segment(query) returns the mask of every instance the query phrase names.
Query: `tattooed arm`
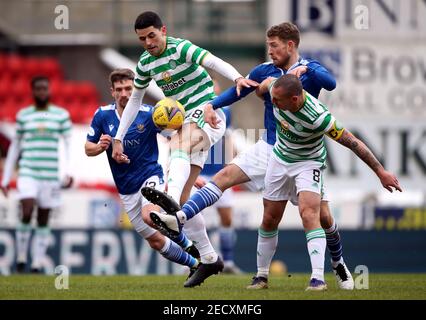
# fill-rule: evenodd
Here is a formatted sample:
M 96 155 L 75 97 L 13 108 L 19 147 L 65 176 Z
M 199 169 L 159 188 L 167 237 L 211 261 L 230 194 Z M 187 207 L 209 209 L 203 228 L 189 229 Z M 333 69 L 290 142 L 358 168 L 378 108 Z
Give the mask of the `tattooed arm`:
M 387 189 L 388 191 L 393 192 L 392 187 L 401 192 L 403 192 L 399 184 L 398 180 L 395 175 L 385 170 L 384 168 L 371 151 L 362 141 L 355 137 L 352 133 L 347 130 L 343 130 L 339 138 L 335 140 L 342 145 L 350 149 L 364 162 L 373 170 L 380 180 L 383 187 Z

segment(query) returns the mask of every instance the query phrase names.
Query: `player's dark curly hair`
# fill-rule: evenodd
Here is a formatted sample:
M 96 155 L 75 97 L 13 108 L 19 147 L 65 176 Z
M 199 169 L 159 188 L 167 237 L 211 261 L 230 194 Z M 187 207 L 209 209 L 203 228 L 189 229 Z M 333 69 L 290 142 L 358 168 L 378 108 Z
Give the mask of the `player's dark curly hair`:
M 141 13 L 137 18 L 134 25 L 135 32 L 138 29 L 143 29 L 152 26 L 157 29 L 160 29 L 163 25 L 161 18 L 159 17 L 157 13 L 150 11 L 148 11 Z
M 45 76 L 41 75 L 37 76 L 34 76 L 31 80 L 31 88 L 34 89 L 35 85 L 39 82 L 43 81 L 44 83 L 44 81 L 49 83 L 49 79 Z
M 133 71 L 129 69 L 124 68 L 122 69 L 117 69 L 111 72 L 109 76 L 109 79 L 111 87 L 114 88 L 114 83 L 119 81 L 126 80 L 131 80 L 133 81 L 135 77 L 135 75 Z
M 275 25 L 270 28 L 267 32 L 267 37 L 272 37 L 276 36 L 277 37 L 281 40 L 285 42 L 291 40 L 295 43 L 296 49 L 299 45 L 300 41 L 300 33 L 298 27 L 294 24 L 290 22 L 285 22 L 278 25 Z

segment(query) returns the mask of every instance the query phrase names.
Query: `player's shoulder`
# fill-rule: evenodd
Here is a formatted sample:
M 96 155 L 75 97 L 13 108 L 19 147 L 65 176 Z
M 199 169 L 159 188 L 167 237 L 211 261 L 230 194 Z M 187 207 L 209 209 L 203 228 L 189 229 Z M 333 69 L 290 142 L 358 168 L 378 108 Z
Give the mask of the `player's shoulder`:
M 314 59 L 306 58 L 304 58 L 299 61 L 300 66 L 301 65 L 306 66 L 323 66 L 320 62 Z
M 147 50 L 145 51 L 140 55 L 139 60 L 139 65 L 143 65 L 145 61 L 151 58 L 152 57 L 153 57 Z
M 268 71 L 276 68 L 274 64 L 271 62 L 265 62 L 258 65 L 251 70 L 255 71 L 253 70 L 260 71 Z
M 176 47 L 177 50 L 183 50 L 181 49 L 188 46 L 192 46 L 193 44 L 192 42 L 186 39 L 180 38 L 171 38 L 170 36 L 170 39 L 168 37 L 168 46 L 173 47 L 173 46 Z M 170 41 L 170 44 L 169 42 Z
M 153 111 L 154 107 L 154 106 L 146 104 L 141 104 L 141 106 L 139 108 L 139 112 L 145 113 L 148 112 L 148 113 Z
M 323 103 L 318 99 L 306 91 L 305 90 L 306 98 L 306 105 L 315 110 L 317 114 L 321 115 L 322 114 L 326 112 L 329 113 L 329 111 L 325 104 Z
M 173 37 L 168 36 L 167 39 L 167 44 L 170 45 L 178 45 L 183 42 L 189 42 L 189 40 L 181 38 Z
M 19 110 L 16 115 L 16 118 L 19 119 L 23 117 L 27 116 L 35 112 L 35 107 L 31 105 L 26 107 L 25 107 Z
M 49 112 L 50 112 L 56 115 L 67 116 L 69 116 L 69 114 L 68 110 L 63 107 L 54 104 L 50 104 L 49 107 Z
M 115 111 L 116 108 L 114 104 L 109 104 L 107 105 L 98 106 L 100 107 L 97 109 L 97 111 L 102 112 Z
M 102 105 L 98 107 L 94 114 L 95 117 L 104 117 L 102 116 L 108 115 L 114 113 L 116 108 L 114 104 L 109 104 L 107 105 Z
M 271 62 L 264 62 L 254 67 L 250 72 L 251 75 L 256 75 L 260 76 L 263 75 L 267 75 L 276 70 L 277 67 Z

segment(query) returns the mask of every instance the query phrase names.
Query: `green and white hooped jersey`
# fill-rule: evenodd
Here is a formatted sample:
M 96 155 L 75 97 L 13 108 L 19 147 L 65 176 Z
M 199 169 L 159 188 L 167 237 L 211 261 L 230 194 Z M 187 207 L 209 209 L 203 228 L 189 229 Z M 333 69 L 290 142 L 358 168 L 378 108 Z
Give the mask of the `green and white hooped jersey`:
M 59 139 L 71 133 L 71 123 L 69 113 L 64 109 L 53 105 L 49 105 L 48 109 L 39 111 L 33 106 L 22 109 L 17 115 L 17 127 L 16 132 L 21 141 L 21 157 L 19 161 L 19 176 L 28 176 L 40 180 L 49 180 L 58 181 L 59 161 L 58 157 Z
M 299 111 L 295 112 L 285 111 L 278 108 L 274 105 L 274 114 L 276 121 L 276 142 L 274 146 L 273 151 L 278 158 L 287 163 L 293 163 L 310 160 L 317 161 L 325 165 L 326 157 L 327 153 L 324 141 L 324 134 L 328 133 L 336 127 L 336 120 L 327 109 L 327 107 L 314 97 L 305 91 L 305 101 L 303 106 Z M 339 137 L 343 129 L 339 133 Z
M 188 40 L 170 37 L 167 37 L 167 46 L 165 51 L 158 57 L 153 56 L 146 51 L 141 56 L 136 69 L 136 76 L 134 82 L 135 87 L 142 89 L 147 87 L 153 78 L 166 96 L 178 101 L 184 106 L 187 111 L 202 105 L 215 97 L 212 80 L 208 73 L 200 64 L 202 60 L 209 52 L 193 44 Z

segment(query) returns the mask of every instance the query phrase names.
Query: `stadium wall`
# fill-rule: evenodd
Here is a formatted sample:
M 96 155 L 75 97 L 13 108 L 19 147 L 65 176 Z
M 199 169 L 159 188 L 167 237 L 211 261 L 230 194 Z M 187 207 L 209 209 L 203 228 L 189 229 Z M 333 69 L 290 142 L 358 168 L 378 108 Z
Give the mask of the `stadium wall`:
M 104 229 L 69 229 L 67 230 L 54 230 L 51 236 L 51 242 L 44 265 L 45 272 L 52 275 L 57 265 L 63 265 L 68 267 L 70 272 L 74 274 L 112 275 L 117 274 L 143 275 L 148 274 L 183 274 L 187 272 L 185 267 L 179 266 L 171 263 L 154 251 L 135 232 L 131 231 Z M 346 231 L 342 232 L 345 260 L 352 272 L 359 266 L 366 266 L 369 272 L 426 272 L 426 231 Z M 300 230 L 287 230 L 279 232 L 279 243 L 274 260 L 283 263 L 289 274 L 296 272 L 310 272 L 304 232 Z M 256 255 L 257 231 L 251 230 L 239 230 L 236 244 L 235 261 L 243 271 L 251 273 L 256 272 Z M 7 275 L 13 272 L 15 251 L 14 231 L 10 229 L 2 229 L 0 233 L 0 274 Z M 218 246 L 218 235 L 213 229 L 210 234 L 214 246 Z M 331 272 L 328 257 L 325 265 L 327 272 Z

